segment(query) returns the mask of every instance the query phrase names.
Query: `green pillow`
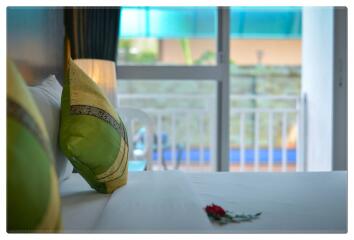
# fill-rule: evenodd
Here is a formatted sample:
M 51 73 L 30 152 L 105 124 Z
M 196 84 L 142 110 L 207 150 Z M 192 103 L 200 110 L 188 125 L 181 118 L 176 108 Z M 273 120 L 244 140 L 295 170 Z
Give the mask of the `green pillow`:
M 60 145 L 62 150 L 76 169 L 90 185 L 95 190 L 102 193 L 111 193 L 116 189 L 126 184 L 127 180 L 128 142 L 125 126 L 112 105 L 101 89 L 71 58 L 68 63 L 64 84 L 61 102 Z
M 55 232 L 61 229 L 60 204 L 60 197 L 58 189 L 58 181 L 54 165 L 54 160 L 47 132 L 42 118 L 21 76 L 15 67 L 13 63 L 7 62 L 7 232 Z

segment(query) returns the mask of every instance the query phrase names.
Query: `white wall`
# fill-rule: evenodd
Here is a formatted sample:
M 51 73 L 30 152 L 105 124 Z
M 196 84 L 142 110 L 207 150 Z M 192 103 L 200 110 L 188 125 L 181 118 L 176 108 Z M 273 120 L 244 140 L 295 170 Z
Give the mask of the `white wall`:
M 302 92 L 307 95 L 307 142 L 306 151 L 307 171 L 328 171 L 332 170 L 332 138 L 333 116 L 332 112 L 333 94 L 333 7 L 303 7 L 302 50 Z

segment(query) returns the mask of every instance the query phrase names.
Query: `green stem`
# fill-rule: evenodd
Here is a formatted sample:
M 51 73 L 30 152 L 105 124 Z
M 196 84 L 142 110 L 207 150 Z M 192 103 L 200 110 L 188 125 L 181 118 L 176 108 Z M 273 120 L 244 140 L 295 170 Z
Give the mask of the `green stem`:
M 180 40 L 181 45 L 182 49 L 186 64 L 188 65 L 192 65 L 193 63 L 192 55 L 190 46 L 189 41 L 187 38 L 184 38 Z

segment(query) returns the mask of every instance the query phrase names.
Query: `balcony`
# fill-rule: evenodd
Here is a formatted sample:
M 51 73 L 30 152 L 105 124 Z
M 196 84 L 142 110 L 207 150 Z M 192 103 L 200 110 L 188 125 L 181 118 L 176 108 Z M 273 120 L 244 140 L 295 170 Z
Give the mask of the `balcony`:
M 281 171 L 285 172 L 292 171 L 302 171 L 304 164 L 302 158 L 302 150 L 304 122 L 302 116 L 303 102 L 300 96 L 292 95 L 279 96 L 263 95 L 230 95 L 230 150 L 229 154 L 230 164 L 230 171 Z M 137 106 L 149 114 L 154 123 L 154 136 L 152 156 L 153 170 L 179 169 L 186 171 L 215 171 L 216 167 L 216 116 L 215 95 L 167 94 L 118 94 L 118 106 L 125 107 Z M 134 133 L 133 148 L 134 153 L 138 153 L 144 144 L 143 138 L 144 130 L 141 126 L 137 125 L 133 129 Z M 157 102 L 168 103 L 176 103 L 182 101 L 186 104 L 182 107 L 171 104 L 158 105 Z

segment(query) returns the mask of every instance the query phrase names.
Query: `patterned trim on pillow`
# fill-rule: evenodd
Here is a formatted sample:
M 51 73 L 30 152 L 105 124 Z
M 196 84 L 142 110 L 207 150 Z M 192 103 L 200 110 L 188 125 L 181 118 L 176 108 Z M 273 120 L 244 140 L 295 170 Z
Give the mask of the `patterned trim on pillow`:
M 118 133 L 123 137 L 123 138 L 126 143 L 128 143 L 127 133 L 124 124 L 121 122 L 117 122 L 114 117 L 113 118 L 110 114 L 103 110 L 99 108 L 91 106 L 85 105 L 71 105 L 70 107 L 70 111 L 72 114 L 79 115 L 88 115 L 96 117 L 106 122 L 119 132 Z

